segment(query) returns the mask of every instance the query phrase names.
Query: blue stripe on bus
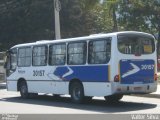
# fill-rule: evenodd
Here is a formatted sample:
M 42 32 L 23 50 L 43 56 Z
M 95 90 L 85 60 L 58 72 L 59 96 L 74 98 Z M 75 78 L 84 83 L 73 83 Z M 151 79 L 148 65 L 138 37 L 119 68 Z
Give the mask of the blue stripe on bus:
M 60 67 L 56 68 L 56 71 L 54 73 L 55 75 L 60 77 L 61 78 L 66 80 L 67 81 L 74 79 L 78 79 L 82 81 L 83 82 L 109 82 L 109 74 L 108 76 L 109 71 L 107 70 L 109 70 L 107 65 L 103 65 L 105 66 L 72 66 L 68 67 L 74 72 L 72 74 L 67 76 L 63 78 L 63 75 L 69 71 L 70 70 L 66 67 Z

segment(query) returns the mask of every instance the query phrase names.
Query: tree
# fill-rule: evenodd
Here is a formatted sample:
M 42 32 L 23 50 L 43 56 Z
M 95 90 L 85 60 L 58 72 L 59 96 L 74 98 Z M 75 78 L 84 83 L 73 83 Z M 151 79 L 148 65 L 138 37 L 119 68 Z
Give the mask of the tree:
M 120 25 L 122 30 L 134 30 L 146 32 L 154 34 L 158 33 L 158 48 L 159 50 L 160 42 L 160 0 L 153 0 L 149 1 L 143 0 L 128 0 L 128 2 L 122 2 L 119 4 L 119 8 L 118 12 L 119 16 L 118 21 L 119 19 L 119 25 Z
M 53 33 L 50 34 L 50 31 L 53 31 L 52 27 L 53 15 L 52 10 L 53 12 L 52 0 L 45 0 L 47 1 L 39 0 L 33 0 L 35 1 L 29 0 L 13 0 L 12 2 L 5 0 L 3 1 L 2 1 L 0 5 L 4 7 L 0 7 L 3 8 L 0 13 L 1 14 L 0 21 L 0 42 L 2 46 L 0 48 L 1 52 L 3 50 L 9 49 L 12 45 L 28 42 L 33 42 L 40 39 L 53 38 Z
M 113 23 L 113 27 L 112 31 L 114 32 L 118 31 L 118 27 L 117 18 L 117 14 L 116 14 L 118 6 L 119 1 L 117 0 L 106 0 L 105 3 L 107 6 L 105 7 L 108 7 L 109 11 L 108 12 L 109 14 L 112 18 Z
M 92 14 L 94 15 L 93 19 L 94 23 L 93 28 L 93 33 L 108 33 L 113 31 L 113 24 L 114 24 L 112 20 L 112 17 L 109 13 L 110 10 L 109 9 L 106 3 L 101 4 L 103 5 L 99 4 L 97 4 L 94 9 L 93 11 L 92 9 Z
M 102 4 L 102 5 L 97 6 L 97 10 L 96 8 L 95 11 L 93 12 L 95 12 L 97 16 L 96 25 L 100 27 L 97 28 L 99 28 L 98 30 L 102 32 L 114 32 L 118 31 L 118 27 L 117 12 L 118 6 L 120 1 L 118 0 L 104 0 Z
M 62 36 L 63 38 L 70 37 L 74 37 L 87 35 L 92 33 L 93 25 L 94 24 L 93 17 L 94 19 L 94 14 L 92 14 L 92 10 L 94 10 L 94 7 L 99 3 L 98 1 L 100 0 L 80 0 L 82 1 L 76 0 L 66 0 L 64 3 L 63 0 L 62 1 L 62 10 L 60 15 L 61 21 L 61 28 Z
M 135 30 L 148 32 L 154 34 L 158 29 L 158 22 L 159 20 L 158 15 L 160 10 L 157 9 L 160 9 L 158 4 L 157 0 L 150 1 L 140 0 L 136 0 L 132 1 L 130 0 L 130 2 L 121 2 L 119 5 L 118 13 L 119 15 L 118 21 L 123 30 Z
M 8 49 L 13 45 L 28 42 L 33 42 L 38 40 L 47 39 L 54 39 L 54 12 L 53 0 L 20 0 L 1 0 L 0 5 L 0 16 L 1 14 L 0 21 L 0 51 L 2 51 Z M 99 0 L 80 0 L 82 1 L 74 0 L 61 0 L 62 6 L 62 11 L 60 12 L 62 32 L 62 36 L 63 38 L 70 37 L 82 36 L 87 35 L 91 33 L 93 28 L 92 27 L 94 22 L 93 22 L 92 18 L 95 16 L 92 14 L 92 10 L 95 5 L 99 3 Z

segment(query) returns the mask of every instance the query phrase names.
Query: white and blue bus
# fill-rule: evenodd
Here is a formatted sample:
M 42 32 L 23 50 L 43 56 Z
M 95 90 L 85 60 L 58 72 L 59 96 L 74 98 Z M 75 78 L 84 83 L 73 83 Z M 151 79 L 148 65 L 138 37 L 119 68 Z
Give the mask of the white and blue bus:
M 21 97 L 23 98 L 27 98 L 33 95 L 38 95 L 38 93 L 46 93 L 56 95 L 70 95 L 73 102 L 78 103 L 88 100 L 95 96 L 99 97 L 103 96 L 106 100 L 111 102 L 118 101 L 126 94 L 144 94 L 148 93 L 155 92 L 157 88 L 157 70 L 156 47 L 156 41 L 152 35 L 145 33 L 141 32 L 129 31 L 119 32 L 113 33 L 92 35 L 84 37 L 82 37 L 48 41 L 46 40 L 38 41 L 34 43 L 30 43 L 17 45 L 8 50 L 7 54 L 6 71 L 7 87 L 8 91 L 20 91 Z

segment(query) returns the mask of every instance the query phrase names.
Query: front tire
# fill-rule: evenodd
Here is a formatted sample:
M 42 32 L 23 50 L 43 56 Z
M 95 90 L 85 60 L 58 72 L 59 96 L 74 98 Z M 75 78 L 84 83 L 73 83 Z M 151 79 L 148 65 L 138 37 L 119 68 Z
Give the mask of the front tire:
M 26 82 L 24 81 L 23 80 L 20 84 L 20 93 L 21 97 L 25 99 L 29 98 L 28 88 Z
M 82 84 L 78 82 L 75 82 L 71 84 L 71 88 L 70 91 L 72 102 L 76 103 L 80 103 L 79 104 L 83 102 L 84 98 L 84 92 Z

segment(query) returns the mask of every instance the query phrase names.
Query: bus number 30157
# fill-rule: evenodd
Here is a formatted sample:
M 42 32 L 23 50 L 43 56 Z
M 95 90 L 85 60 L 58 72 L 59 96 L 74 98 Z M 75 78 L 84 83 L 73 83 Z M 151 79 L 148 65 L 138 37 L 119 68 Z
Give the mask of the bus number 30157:
M 141 65 L 141 69 L 144 70 L 153 70 L 154 69 L 154 65 Z
M 44 76 L 45 70 L 33 70 L 33 76 Z

